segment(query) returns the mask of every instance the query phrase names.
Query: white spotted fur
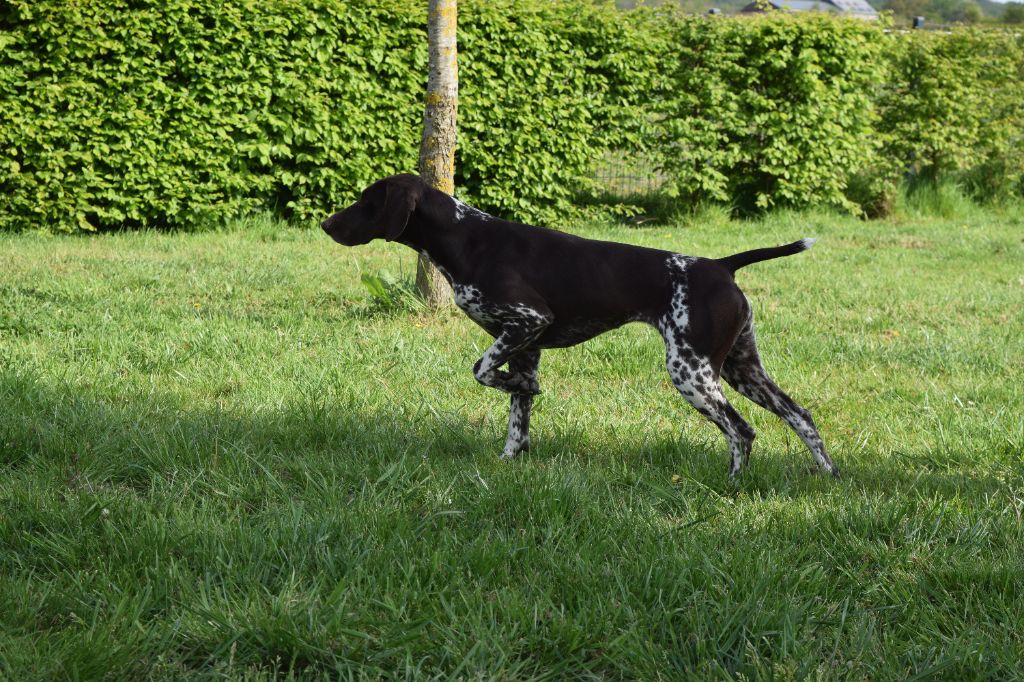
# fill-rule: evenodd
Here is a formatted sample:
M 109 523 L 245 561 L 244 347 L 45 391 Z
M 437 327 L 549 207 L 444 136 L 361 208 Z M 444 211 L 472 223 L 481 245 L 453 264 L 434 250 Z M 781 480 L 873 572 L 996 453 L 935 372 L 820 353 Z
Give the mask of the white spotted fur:
M 468 216 L 474 217 L 478 219 L 486 221 L 495 220 L 495 217 L 479 209 L 468 205 L 456 198 L 452 197 L 455 208 L 455 217 L 456 221 L 460 222 Z

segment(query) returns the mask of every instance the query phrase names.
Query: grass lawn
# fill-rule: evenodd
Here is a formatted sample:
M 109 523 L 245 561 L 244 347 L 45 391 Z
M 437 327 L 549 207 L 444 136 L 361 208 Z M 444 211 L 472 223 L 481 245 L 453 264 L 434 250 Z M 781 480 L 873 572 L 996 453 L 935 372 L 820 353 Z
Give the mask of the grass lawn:
M 764 363 L 782 387 L 812 411 L 843 479 L 816 475 L 810 455 L 778 419 L 729 391 L 730 399 L 759 432 L 748 470 L 730 487 L 725 439 L 675 393 L 663 368 L 663 345 L 654 330 L 632 324 L 577 348 L 545 352 L 533 422 L 533 451 L 513 463 L 499 462 L 508 406 L 506 396 L 476 384 L 470 369 L 490 339 L 459 313 L 429 316 L 373 305 L 359 281 L 362 271 L 411 277 L 415 254 L 389 243 L 344 250 L 319 232 L 259 222 L 221 233 L 82 237 L 0 236 L 0 677 L 21 680 L 309 677 L 485 679 L 703 679 L 729 676 L 832 679 L 1019 679 L 1024 643 L 1024 220 L 1012 214 L 977 213 L 964 218 L 868 223 L 822 214 L 782 215 L 758 222 L 644 228 L 580 227 L 581 234 L 715 257 L 812 235 L 822 238 L 809 253 L 745 268 L 737 277 L 754 305 Z

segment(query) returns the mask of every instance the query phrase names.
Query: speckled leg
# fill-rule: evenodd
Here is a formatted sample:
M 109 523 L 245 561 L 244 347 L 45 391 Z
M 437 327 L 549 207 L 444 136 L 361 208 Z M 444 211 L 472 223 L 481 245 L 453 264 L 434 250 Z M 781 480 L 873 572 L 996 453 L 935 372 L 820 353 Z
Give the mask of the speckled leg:
M 755 432 L 727 401 L 713 367 L 707 359 L 699 356 L 682 339 L 682 334 L 675 328 L 670 326 L 663 332 L 666 341 L 668 370 L 674 385 L 683 397 L 704 416 L 718 427 L 728 442 L 731 457 L 730 478 L 735 478 L 749 458 Z
M 726 359 L 722 369 L 722 376 L 737 392 L 782 418 L 804 442 L 821 468 L 835 476 L 839 476 L 839 471 L 827 454 L 825 447 L 809 412 L 794 401 L 774 383 L 762 366 L 757 347 L 752 323 L 748 322 Z
M 670 258 L 668 264 L 674 290 L 669 312 L 657 321 L 656 325 L 665 340 L 667 369 L 676 388 L 689 403 L 710 421 L 715 424 L 727 439 L 731 456 L 730 477 L 735 478 L 748 458 L 755 435 L 753 430 L 727 401 L 719 383 L 718 368 L 712 366 L 710 359 L 696 352 L 687 339 L 691 306 L 689 290 L 688 271 L 695 260 L 689 257 L 676 255 Z
M 475 364 L 473 369 L 475 378 L 483 385 L 514 394 L 536 394 L 540 392 L 535 376 L 515 371 L 508 372 L 498 369 L 514 356 L 529 348 L 550 322 L 550 316 L 529 310 L 527 314 L 513 318 L 507 317 L 502 320 L 502 330 L 491 347 L 487 349 L 481 359 Z
M 501 457 L 503 459 L 512 459 L 521 453 L 529 450 L 529 427 L 533 397 L 533 393 L 512 393 L 511 400 L 507 439 Z M 521 376 L 525 381 L 537 386 L 537 370 L 541 354 L 539 350 L 534 349 L 519 353 L 509 359 L 509 368 L 511 376 Z

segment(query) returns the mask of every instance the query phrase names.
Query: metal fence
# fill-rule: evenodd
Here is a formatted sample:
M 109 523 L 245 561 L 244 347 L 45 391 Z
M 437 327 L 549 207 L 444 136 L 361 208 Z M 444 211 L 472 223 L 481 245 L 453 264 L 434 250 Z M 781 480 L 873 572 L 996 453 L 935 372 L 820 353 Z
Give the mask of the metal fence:
M 599 187 L 609 194 L 623 197 L 650 194 L 656 192 L 663 185 L 664 177 L 657 167 L 655 160 L 651 157 L 612 150 L 605 153 L 595 166 L 593 175 Z

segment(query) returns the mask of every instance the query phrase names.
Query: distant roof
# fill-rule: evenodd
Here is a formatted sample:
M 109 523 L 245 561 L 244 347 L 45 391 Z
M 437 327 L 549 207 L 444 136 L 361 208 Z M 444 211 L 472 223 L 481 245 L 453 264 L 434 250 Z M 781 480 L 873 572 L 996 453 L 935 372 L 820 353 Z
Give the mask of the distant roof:
M 770 4 L 777 9 L 783 8 L 798 11 L 810 11 L 814 10 L 830 12 L 839 12 L 840 8 L 825 0 L 770 0 Z
M 877 18 L 877 11 L 865 0 L 767 0 L 768 4 L 775 9 L 785 9 L 793 11 L 818 11 L 847 14 L 865 18 Z M 742 8 L 741 12 L 756 12 L 761 10 L 756 1 Z
M 877 11 L 865 0 L 827 0 L 830 4 L 834 5 L 842 11 L 847 13 L 862 14 L 877 16 Z

